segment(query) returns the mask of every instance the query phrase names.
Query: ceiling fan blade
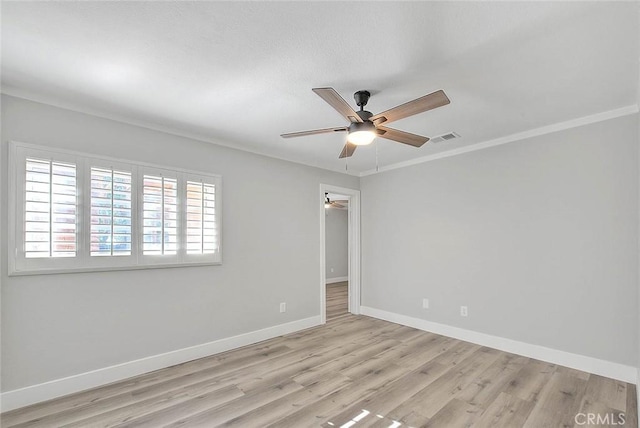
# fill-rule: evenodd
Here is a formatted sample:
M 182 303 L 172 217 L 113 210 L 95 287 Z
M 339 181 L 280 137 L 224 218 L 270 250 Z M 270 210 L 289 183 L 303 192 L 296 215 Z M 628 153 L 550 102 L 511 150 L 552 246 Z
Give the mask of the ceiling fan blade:
M 312 90 L 342 115 L 346 118 L 351 122 L 362 122 L 362 119 L 358 115 L 351 107 L 334 89 L 329 87 L 330 88 L 313 88 Z
M 343 203 L 347 203 L 350 201 L 346 200 L 335 200 L 332 202 Z
M 335 204 L 335 200 L 332 204 L 332 207 L 340 208 L 344 208 L 344 206 L 340 204 L 336 203 Z
M 284 134 L 280 134 L 282 138 L 289 138 L 305 136 L 325 133 L 340 132 L 345 132 L 349 129 L 345 127 L 339 127 L 337 128 L 329 128 L 297 132 Z
M 357 147 L 358 146 L 347 142 L 343 148 L 342 152 L 339 156 L 339 158 L 351 157 Z
M 440 90 L 408 102 L 381 113 L 375 115 L 369 119 L 376 124 L 389 123 L 420 113 L 449 104 L 450 100 L 446 95 L 443 90 Z
M 416 147 L 420 147 L 428 141 L 429 141 L 429 138 L 391 128 L 389 128 L 382 126 L 377 126 L 378 136 L 387 139 L 409 145 Z

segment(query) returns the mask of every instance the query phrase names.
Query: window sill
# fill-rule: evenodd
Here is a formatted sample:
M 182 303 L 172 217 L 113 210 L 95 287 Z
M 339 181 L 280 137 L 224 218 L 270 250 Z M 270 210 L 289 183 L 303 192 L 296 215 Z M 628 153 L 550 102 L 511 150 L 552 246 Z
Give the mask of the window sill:
M 214 266 L 222 265 L 222 261 L 218 261 L 216 262 L 203 262 L 181 263 L 154 264 L 144 265 L 122 266 L 114 266 L 104 267 L 99 266 L 78 268 L 68 268 L 34 269 L 26 271 L 21 271 L 11 270 L 8 276 L 12 277 L 17 276 L 46 275 L 44 274 L 63 274 L 86 273 L 91 273 L 117 271 L 145 270 L 152 269 L 178 268 L 191 267 Z

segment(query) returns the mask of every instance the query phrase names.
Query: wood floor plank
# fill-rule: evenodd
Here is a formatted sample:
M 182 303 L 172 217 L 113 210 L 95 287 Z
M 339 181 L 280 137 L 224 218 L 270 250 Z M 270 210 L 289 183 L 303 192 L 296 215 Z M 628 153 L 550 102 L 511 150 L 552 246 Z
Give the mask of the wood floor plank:
M 363 409 L 362 413 L 358 414 L 352 420 L 357 423 L 354 425 L 358 427 L 356 428 L 375 427 L 379 426 L 381 427 L 388 428 L 393 425 L 395 421 L 388 420 L 381 415 L 369 412 Z M 327 423 L 322 426 L 329 426 Z
M 509 394 L 514 395 L 524 400 L 531 401 L 537 401 L 537 397 L 556 371 L 556 366 L 549 363 L 536 360 L 530 360 L 507 385 L 504 391 Z
M 428 334 L 423 337 L 419 337 L 399 344 L 391 349 L 382 352 L 374 357 L 370 360 L 366 360 L 347 369 L 343 370 L 343 373 L 353 378 L 361 376 L 371 370 L 374 370 L 386 361 L 393 361 L 394 364 L 399 365 L 411 370 L 429 361 L 437 356 L 446 352 L 451 348 L 457 345 L 464 346 L 456 343 L 456 341 L 440 336 Z
M 359 427 L 393 427 L 423 426 L 452 427 L 465 426 L 488 427 L 573 427 L 578 411 L 625 417 L 627 426 L 637 426 L 636 389 L 634 385 L 515 355 L 368 317 L 343 314 L 323 325 L 216 355 L 192 361 L 101 387 L 2 414 L 0 418 L 3 427 L 136 427 L 188 426 L 211 427 L 226 425 L 281 428 L 325 426 L 334 428 L 346 423 Z
M 370 324 L 362 317 L 349 316 L 343 319 L 335 320 L 321 327 L 315 327 L 301 337 L 294 337 L 291 341 L 287 341 L 287 346 L 292 349 L 311 349 L 315 346 L 335 343 L 336 340 L 350 340 L 350 338 L 366 339 L 366 337 L 380 337 L 384 335 L 391 337 L 401 326 L 391 323 L 378 323 Z
M 429 422 L 429 418 L 416 410 L 409 414 L 405 415 L 404 422 L 397 421 L 389 417 L 386 417 L 378 413 L 371 413 L 376 417 L 372 417 L 362 423 L 357 425 L 358 428 L 389 428 L 390 426 L 399 427 L 420 427 L 424 426 Z
M 426 416 L 427 418 L 431 418 L 442 409 L 445 405 L 473 382 L 478 376 L 498 359 L 502 352 L 492 349 L 483 347 L 468 356 L 461 362 L 455 366 L 455 370 L 449 370 L 443 375 L 384 415 L 394 419 L 403 422 L 405 417 L 415 411 Z M 438 357 L 434 361 L 438 361 Z
M 454 366 L 465 360 L 468 356 L 477 352 L 482 346 L 474 344 L 471 343 L 454 340 L 449 342 L 447 347 L 448 351 L 437 355 L 433 358 L 438 362 L 446 366 Z
M 440 377 L 448 372 L 449 367 L 442 364 L 433 359 L 383 388 L 379 389 L 374 396 L 358 401 L 350 406 L 339 414 L 333 416 L 326 422 L 330 422 L 338 426 L 345 424 L 364 409 L 371 412 L 387 417 L 389 412 L 396 407 L 400 405 Z M 448 352 L 455 353 L 455 348 Z
M 383 388 L 378 389 L 377 393 L 369 397 L 356 402 L 338 414 L 332 416 L 325 422 L 338 426 L 342 426 L 364 410 L 387 417 L 389 412 L 429 384 L 447 372 L 447 367 L 433 361 L 430 361 L 417 369 L 396 380 Z
M 627 426 L 635 428 L 639 426 L 638 421 L 637 408 L 637 394 L 636 390 L 637 386 L 632 384 L 627 384 L 627 398 L 625 410 L 625 417 Z
M 269 427 L 274 428 L 290 428 L 318 426 L 327 421 L 331 415 L 345 409 L 357 401 L 376 394 L 376 391 L 383 389 L 388 385 L 394 382 L 401 376 L 406 373 L 406 369 L 391 363 L 384 366 L 379 366 L 378 370 L 371 370 L 366 374 L 353 380 L 353 383 L 335 392 L 320 400 L 305 407 L 286 417 L 281 419 Z
M 482 414 L 483 410 L 479 407 L 457 399 L 452 399 L 432 417 L 423 422 L 413 418 L 405 417 L 404 420 L 413 425 L 422 426 L 426 428 L 453 427 L 468 427 Z M 415 412 L 410 416 L 415 416 Z
M 307 373 L 312 376 L 312 372 L 327 363 L 333 363 L 351 355 L 357 355 L 364 352 L 365 355 L 372 355 L 369 351 L 389 349 L 390 344 L 387 342 L 379 347 L 377 337 L 373 337 L 358 330 L 340 336 L 340 343 L 329 344 L 325 342 L 309 344 L 312 350 L 302 349 L 291 353 L 270 364 L 267 369 L 264 369 L 252 377 L 245 376 L 245 381 L 238 380 L 238 385 L 243 391 L 247 392 L 266 384 L 276 382 L 282 379 L 296 376 L 300 373 Z M 384 339 L 386 332 L 391 332 L 396 328 L 393 324 L 377 330 L 378 336 L 384 341 L 389 339 Z
M 87 410 L 92 411 L 97 407 L 103 406 L 103 402 L 117 401 L 129 397 L 129 401 L 135 401 L 140 397 L 144 398 L 144 393 L 150 387 L 152 391 L 157 388 L 162 388 L 167 381 L 173 386 L 172 380 L 179 378 L 179 382 L 184 380 L 194 382 L 206 379 L 208 375 L 213 374 L 218 376 L 238 368 L 245 370 L 269 359 L 289 353 L 291 349 L 285 346 L 266 346 L 262 345 L 253 349 L 250 354 L 241 349 L 238 358 L 227 361 L 225 354 L 218 357 L 209 357 L 156 371 L 120 382 L 82 392 L 3 414 L 2 419 L 2 426 L 13 426 L 29 422 L 29 426 L 35 426 L 40 423 L 44 426 L 52 426 L 46 424 L 48 420 L 60 413 L 67 415 L 77 412 L 84 417 Z M 196 375 L 200 379 L 193 379 Z
M 294 377 L 300 373 L 304 373 L 326 363 L 346 355 L 363 347 L 358 343 L 347 343 L 336 347 L 326 349 L 320 352 L 314 353 L 303 358 L 302 357 L 285 365 L 279 365 L 276 369 L 267 370 L 255 378 L 240 382 L 237 386 L 246 393 L 262 387 L 266 385 L 277 383 L 283 380 Z
M 243 392 L 232 386 L 233 390 L 221 394 L 220 391 L 216 391 L 198 396 L 192 399 L 182 402 L 174 403 L 170 406 L 154 412 L 148 413 L 140 413 L 117 425 L 119 427 L 147 427 L 151 428 L 165 425 L 186 416 L 191 415 L 212 407 L 216 407 L 224 403 L 233 402 L 233 400 L 243 396 Z
M 551 376 L 551 378 L 541 391 L 536 404 L 526 421 L 523 427 L 530 428 L 552 427 L 563 426 L 569 427 L 574 425 L 574 419 L 579 410 L 586 387 L 587 381 L 574 376 L 557 372 Z
M 64 428 L 103 427 L 112 427 L 119 426 L 140 417 L 157 414 L 161 411 L 188 401 L 196 399 L 200 401 L 206 400 L 209 405 L 218 405 L 244 395 L 235 385 L 228 385 L 223 387 L 213 388 L 204 386 L 185 388 L 179 391 L 173 391 L 161 396 L 155 397 L 142 401 L 132 403 L 126 406 L 115 408 L 72 423 L 64 423 Z M 46 426 L 63 426 L 62 422 Z
M 502 392 L 487 408 L 477 420 L 473 424 L 473 428 L 507 428 L 522 427 L 536 403 L 532 401 L 527 401 L 515 396 Z
M 636 426 L 630 425 L 626 420 L 626 416 L 625 412 L 617 409 L 614 409 L 601 402 L 595 402 L 587 400 L 583 400 L 582 406 L 573 419 L 574 425 L 570 426 L 577 427 L 592 426 L 596 425 L 598 428 L 603 427 L 608 427 L 619 428 L 622 426 L 635 428 Z
M 625 382 L 619 381 L 593 374 L 589 376 L 587 383 L 587 387 L 585 392 L 584 399 L 593 402 L 599 402 L 613 409 L 624 411 L 626 410 L 627 398 L 627 385 Z
M 289 379 L 274 385 L 268 385 L 263 388 L 244 395 L 228 402 L 223 405 L 215 406 L 209 405 L 203 406 L 199 406 L 195 413 L 192 408 L 187 412 L 182 411 L 170 413 L 171 419 L 163 417 L 158 420 L 150 421 L 152 423 L 143 425 L 135 424 L 122 426 L 129 428 L 142 426 L 151 428 L 157 426 L 159 422 L 168 427 L 190 427 L 219 426 L 232 419 L 249 412 L 255 409 L 266 405 L 280 398 L 305 388 Z
M 326 285 L 326 317 L 327 321 L 330 321 L 348 314 L 348 281 L 336 283 Z
M 566 374 L 582 379 L 586 381 L 589 380 L 590 374 L 586 372 L 567 367 L 559 366 L 557 366 L 556 371 L 556 372 Z
M 149 386 L 149 387 L 124 393 L 101 400 L 96 401 L 94 405 L 72 408 L 36 419 L 14 425 L 16 427 L 50 427 L 54 426 L 71 425 L 75 422 L 96 417 L 101 420 L 107 413 L 124 408 L 131 408 L 134 412 L 139 410 L 139 407 L 147 408 L 152 403 L 161 402 L 165 403 L 170 401 L 179 402 L 193 394 L 197 395 L 221 389 L 230 384 L 228 382 L 224 383 L 215 378 L 212 379 L 203 374 L 203 376 L 185 376 Z M 81 423 L 79 426 L 86 426 Z
M 327 373 L 324 378 L 306 386 L 302 389 L 294 392 L 255 409 L 244 413 L 226 422 L 224 426 L 252 427 L 265 426 L 285 417 L 293 413 L 298 409 L 319 400 L 333 392 L 341 389 L 353 382 L 351 379 L 338 373 Z
M 637 419 L 633 418 L 634 412 L 628 413 L 632 417 L 627 421 L 627 414 L 626 409 L 629 408 L 629 401 L 632 406 L 635 406 L 635 389 L 623 382 L 593 374 L 589 375 L 585 392 L 583 396 L 579 412 L 586 416 L 580 416 L 581 419 L 576 420 L 575 426 L 584 426 L 585 418 L 595 415 L 597 425 L 602 426 L 619 426 L 624 424 L 624 426 L 637 426 Z M 630 391 L 633 395 L 633 399 L 629 400 Z M 603 418 L 598 421 L 598 417 Z
M 496 399 L 510 382 L 515 379 L 519 371 L 530 359 L 512 354 L 504 353 L 486 370 L 479 375 L 468 387 L 463 389 L 456 397 L 458 399 L 485 409 Z
M 313 367 L 298 374 L 294 374 L 293 380 L 305 386 L 311 383 L 317 382 L 328 374 L 345 371 L 363 361 L 367 361 L 371 358 L 373 358 L 378 354 L 397 345 L 398 341 L 391 339 L 384 339 L 376 343 L 375 342 L 369 346 L 361 346 L 354 350 L 344 355 Z

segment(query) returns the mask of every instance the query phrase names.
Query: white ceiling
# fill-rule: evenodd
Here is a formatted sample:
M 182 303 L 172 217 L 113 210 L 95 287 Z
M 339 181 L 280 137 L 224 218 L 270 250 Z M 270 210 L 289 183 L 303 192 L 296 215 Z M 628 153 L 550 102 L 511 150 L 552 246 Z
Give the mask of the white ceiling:
M 373 114 L 442 88 L 452 101 L 450 105 L 393 123 L 393 127 L 431 137 L 454 130 L 463 137 L 448 143 L 428 144 L 419 149 L 380 139 L 372 146 L 359 148 L 347 164 L 350 174 L 375 168 L 377 148 L 380 167 L 592 114 L 636 104 L 639 48 L 638 3 L 582 2 L 170 2 L 2 2 L 2 88 L 3 92 L 105 116 L 154 126 L 264 154 L 344 172 L 346 162 L 337 158 L 346 137 L 342 133 L 283 140 L 280 133 L 344 125 L 346 121 L 310 90 L 314 87 L 332 86 L 351 104 L 355 90 L 366 89 L 374 93 L 367 107 Z

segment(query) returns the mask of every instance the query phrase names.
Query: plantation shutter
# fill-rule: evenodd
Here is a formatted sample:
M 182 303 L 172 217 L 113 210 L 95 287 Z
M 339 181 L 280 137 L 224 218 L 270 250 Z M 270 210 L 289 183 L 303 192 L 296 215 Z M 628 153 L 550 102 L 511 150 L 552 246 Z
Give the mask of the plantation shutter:
M 210 254 L 215 253 L 218 249 L 218 228 L 216 214 L 216 189 L 215 184 L 210 184 L 202 182 L 186 181 L 187 190 L 186 195 L 187 207 L 186 250 L 187 254 Z
M 77 199 L 76 164 L 70 163 L 27 157 L 24 187 L 24 258 L 44 258 L 75 257 L 77 253 Z
M 90 256 L 128 256 L 132 254 L 132 173 L 128 171 L 122 171 L 110 168 L 92 167 L 90 171 L 91 198 L 90 207 L 91 212 L 90 217 Z
M 178 251 L 178 187 L 177 178 L 160 175 L 144 174 L 143 179 L 143 255 L 176 255 Z
M 222 178 L 217 175 L 96 156 L 18 142 L 9 142 L 9 180 L 8 251 L 8 275 L 23 275 L 47 273 L 81 272 L 221 264 L 221 250 L 222 209 L 221 204 Z

